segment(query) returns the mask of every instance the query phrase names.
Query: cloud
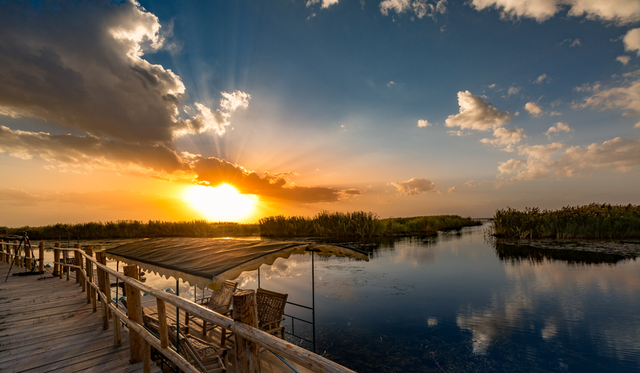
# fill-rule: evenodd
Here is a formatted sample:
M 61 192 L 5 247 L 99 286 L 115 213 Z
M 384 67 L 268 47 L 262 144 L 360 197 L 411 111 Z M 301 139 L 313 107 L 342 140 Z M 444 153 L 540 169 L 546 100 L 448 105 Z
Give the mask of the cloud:
M 486 144 L 490 144 L 497 147 L 503 147 L 501 150 L 509 152 L 513 152 L 515 150 L 515 146 L 522 140 L 522 138 L 526 137 L 524 129 L 519 129 L 515 128 L 511 129 L 499 128 L 494 129 L 494 139 L 485 138 L 479 141 Z
M 616 58 L 616 60 L 620 62 L 624 65 L 628 64 L 630 62 L 631 58 L 630 56 L 621 55 Z
M 307 7 L 310 7 L 315 4 L 320 3 L 322 8 L 327 8 L 332 5 L 336 4 L 340 1 L 338 0 L 308 0 L 306 4 Z
M 559 143 L 555 143 L 546 145 L 524 146 L 518 148 L 520 154 L 526 156 L 526 159 L 514 159 L 501 163 L 498 169 L 500 173 L 499 177 L 507 177 L 511 180 L 529 180 L 561 176 L 570 177 L 587 176 L 590 172 L 610 169 L 622 173 L 626 173 L 636 169 L 640 169 L 640 139 L 626 139 L 618 137 L 611 140 L 606 141 L 599 145 L 594 143 L 586 147 L 575 146 L 566 148 L 564 152 L 557 159 L 553 159 L 557 151 L 564 146 Z
M 581 46 L 581 40 L 578 38 L 574 39 L 564 39 L 561 43 L 560 41 L 559 45 L 562 45 L 566 43 L 570 43 L 569 47 L 574 47 Z
M 226 183 L 232 185 L 242 194 L 252 194 L 270 198 L 305 203 L 335 202 L 344 197 L 358 194 L 354 188 L 342 192 L 331 187 L 315 187 L 291 186 L 286 174 L 275 174 L 265 173 L 261 176 L 254 171 L 250 171 L 239 165 L 220 159 L 212 157 L 198 159 L 193 163 L 192 168 L 196 175 L 197 182 L 208 185 L 217 186 Z
M 618 87 L 604 88 L 599 82 L 592 85 L 587 85 L 574 89 L 579 92 L 588 92 L 593 93 L 589 96 L 584 98 L 583 103 L 574 103 L 573 108 L 588 108 L 586 107 L 600 108 L 601 110 L 619 108 L 627 110 L 623 115 L 626 116 L 636 116 L 640 115 L 640 70 L 630 74 L 625 74 L 625 80 L 619 83 Z
M 519 93 L 520 89 L 520 87 L 512 86 L 508 88 L 507 96 L 515 95 L 515 94 Z
M 161 144 L 130 144 L 92 136 L 52 135 L 48 133 L 12 130 L 4 126 L 0 126 L 0 153 L 7 153 L 11 156 L 23 159 L 31 159 L 36 157 L 65 167 L 89 169 L 104 169 L 137 171 L 152 175 L 157 175 L 177 174 L 189 171 L 189 167 L 181 157 L 173 150 Z
M 426 120 L 419 119 L 417 125 L 419 127 L 427 127 L 433 125 Z
M 385 0 L 380 3 L 380 10 L 383 15 L 388 16 L 391 10 L 397 14 L 401 14 L 408 11 L 414 14 L 417 18 L 421 19 L 426 16 L 435 19 L 437 13 L 443 14 L 447 12 L 447 0 L 439 0 L 435 1 L 423 0 Z
M 492 104 L 487 102 L 482 98 L 474 95 L 468 91 L 462 92 L 461 90 L 458 94 L 458 101 L 460 108 L 460 114 L 451 115 L 446 119 L 445 124 L 448 127 L 459 127 L 462 129 L 468 129 L 481 131 L 485 131 L 506 125 L 512 121 L 515 115 L 507 112 L 502 111 L 492 106 Z
M 544 113 L 538 104 L 534 102 L 529 102 L 527 103 L 526 103 L 524 108 L 529 112 L 529 114 L 535 117 L 539 117 L 543 115 Z
M 540 84 L 544 82 L 545 80 L 548 81 L 547 74 L 545 73 L 539 76 L 538 76 L 534 82 L 534 84 Z
M 6 202 L 12 205 L 17 206 L 35 206 L 48 200 L 44 197 L 35 195 L 23 190 L 11 188 L 0 189 L 0 201 Z
M 405 196 L 410 196 L 424 193 L 432 191 L 436 191 L 435 184 L 429 180 L 421 178 L 413 178 L 406 181 L 398 182 L 392 182 L 391 184 L 396 187 L 398 191 L 398 195 Z
M 457 193 L 457 189 L 456 186 L 451 186 L 453 187 L 448 188 L 447 192 L 450 194 L 454 194 Z
M 623 0 L 472 0 L 471 5 L 478 11 L 490 8 L 495 8 L 501 12 L 501 18 L 514 20 L 522 18 L 530 18 L 534 19 L 538 22 L 543 22 L 552 17 L 557 13 L 568 8 L 568 15 L 576 17 L 584 16 L 589 19 L 598 20 L 620 24 L 626 24 L 635 22 L 640 20 L 640 7 L 635 1 Z
M 213 114 L 203 103 L 195 103 L 197 114 L 189 117 L 182 102 L 188 98 L 184 84 L 178 75 L 160 65 L 149 63 L 143 56 L 161 49 L 165 42 L 157 16 L 146 11 L 132 0 L 117 5 L 100 2 L 84 2 L 77 4 L 45 5 L 34 12 L 29 3 L 15 4 L 0 11 L 0 73 L 0 114 L 44 119 L 91 135 L 139 143 L 170 143 L 176 134 L 199 133 L 212 128 L 221 135 L 231 112 L 246 105 L 233 106 L 236 99 L 248 99 L 248 95 L 234 92 L 231 97 L 224 96 L 223 103 L 230 103 Z
M 640 56 L 640 28 L 630 29 L 626 34 L 623 39 L 623 43 L 626 51 L 632 52 L 637 50 L 637 55 Z
M 571 131 L 572 130 L 568 124 L 561 122 L 557 122 L 554 126 L 550 127 L 545 133 L 550 140 L 552 135 L 552 134 L 556 134 L 561 132 L 565 132 L 567 133 Z

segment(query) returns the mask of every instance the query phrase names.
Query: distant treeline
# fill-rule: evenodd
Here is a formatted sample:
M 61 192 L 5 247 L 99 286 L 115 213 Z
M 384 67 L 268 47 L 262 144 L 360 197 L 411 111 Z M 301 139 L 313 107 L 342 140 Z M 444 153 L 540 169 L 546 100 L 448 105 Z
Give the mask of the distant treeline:
M 355 237 L 359 238 L 401 235 L 428 235 L 435 234 L 440 230 L 460 229 L 465 226 L 481 225 L 482 223 L 469 218 L 465 218 L 455 215 L 427 216 L 404 218 L 397 218 L 379 219 L 376 214 L 369 212 L 357 212 L 343 213 L 339 212 L 331 213 L 324 211 L 311 218 L 296 216 L 275 216 L 263 218 L 259 222 L 261 236 L 278 237 Z
M 496 211 L 493 224 L 494 235 L 500 237 L 525 239 L 523 238 L 554 238 L 617 239 L 640 238 L 640 205 L 630 205 L 591 204 L 573 207 L 568 206 L 558 210 L 541 210 L 537 208 L 526 208 L 522 211 L 510 208 Z
M 259 226 L 255 224 L 244 224 L 224 222 L 209 222 L 205 220 L 198 220 L 177 222 L 149 221 L 147 223 L 135 220 L 122 220 L 114 222 L 95 222 L 72 224 L 57 224 L 38 227 L 27 226 L 15 228 L 0 227 L 0 234 L 20 235 L 26 231 L 31 240 L 44 239 L 92 239 L 115 238 L 139 238 L 162 237 L 214 237 L 259 235 Z

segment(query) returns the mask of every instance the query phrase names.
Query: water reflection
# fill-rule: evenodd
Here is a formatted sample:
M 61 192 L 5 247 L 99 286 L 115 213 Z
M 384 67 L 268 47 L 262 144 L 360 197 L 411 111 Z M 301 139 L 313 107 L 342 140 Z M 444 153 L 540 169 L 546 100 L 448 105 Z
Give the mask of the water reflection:
M 496 241 L 495 244 L 495 249 L 500 260 L 507 261 L 514 263 L 525 261 L 536 263 L 541 263 L 547 261 L 564 261 L 570 264 L 604 264 L 613 265 L 621 261 L 636 259 L 617 254 L 587 252 L 574 250 L 560 249 L 559 248 L 551 249 L 540 248 L 528 245 L 518 245 Z

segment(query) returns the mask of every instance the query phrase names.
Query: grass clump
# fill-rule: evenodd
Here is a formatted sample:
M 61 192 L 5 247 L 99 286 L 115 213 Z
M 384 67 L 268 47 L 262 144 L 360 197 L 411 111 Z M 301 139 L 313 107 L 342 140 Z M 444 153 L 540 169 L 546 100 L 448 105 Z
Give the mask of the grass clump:
M 640 206 L 630 204 L 625 206 L 621 205 L 599 204 L 592 204 L 574 207 L 568 206 L 558 210 L 541 210 L 537 208 L 526 208 L 522 211 L 510 208 L 495 211 L 493 227 L 494 235 L 499 237 L 523 239 L 528 238 L 584 239 L 617 239 L 640 238 Z
M 281 215 L 263 218 L 259 222 L 261 235 L 265 236 L 286 237 L 353 237 L 362 238 L 401 235 L 410 235 L 433 234 L 440 230 L 460 229 L 465 226 L 480 225 L 481 223 L 468 218 L 463 218 L 457 215 L 425 216 L 405 218 L 397 218 L 379 219 L 375 213 L 361 211 L 345 213 L 338 212 L 332 213 L 324 211 L 311 218 L 296 216 L 286 217 Z
M 0 233 L 21 235 L 25 230 L 31 239 L 61 239 L 65 238 L 82 239 L 126 238 L 175 237 L 213 237 L 236 236 L 250 236 L 259 234 L 259 227 L 255 224 L 243 224 L 227 222 L 211 222 L 204 220 L 199 220 L 175 222 L 153 221 L 144 222 L 135 220 L 121 220 L 113 222 L 95 222 L 72 224 L 57 224 L 38 227 L 32 227 L 28 226 L 15 228 L 0 227 Z

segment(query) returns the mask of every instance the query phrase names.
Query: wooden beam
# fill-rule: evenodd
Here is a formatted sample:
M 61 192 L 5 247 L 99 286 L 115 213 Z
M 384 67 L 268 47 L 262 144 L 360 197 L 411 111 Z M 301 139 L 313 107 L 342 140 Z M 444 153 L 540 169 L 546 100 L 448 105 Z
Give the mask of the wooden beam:
M 128 318 L 140 325 L 143 323 L 141 302 L 140 295 L 140 291 L 130 284 L 126 283 L 125 285 L 125 289 L 127 300 L 127 304 Z M 138 332 L 130 330 L 129 332 L 130 338 L 130 362 L 132 363 L 141 362 L 143 357 L 142 354 L 142 338 Z M 133 278 L 137 280 L 139 275 L 138 268 L 136 265 L 128 265 L 124 267 L 124 274 L 129 277 Z
M 246 339 L 241 336 L 236 334 L 235 353 L 236 360 L 235 367 L 237 373 L 256 373 L 260 372 L 260 364 L 259 345 L 252 341 Z M 234 321 L 246 324 L 257 328 L 258 322 L 256 295 L 254 290 L 242 290 L 237 292 L 233 296 L 233 317 Z

